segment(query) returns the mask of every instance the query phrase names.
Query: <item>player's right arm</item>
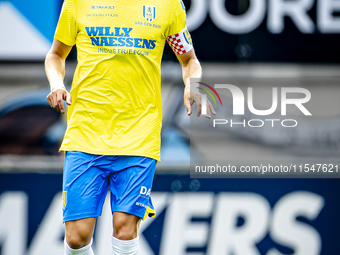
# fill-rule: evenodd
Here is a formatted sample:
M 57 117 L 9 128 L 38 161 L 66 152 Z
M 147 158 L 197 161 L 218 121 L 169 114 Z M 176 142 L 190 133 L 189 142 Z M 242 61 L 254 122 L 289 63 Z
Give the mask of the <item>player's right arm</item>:
M 65 61 L 68 55 L 72 48 L 72 46 L 69 46 L 55 39 L 54 40 L 53 44 L 47 55 L 45 61 L 45 69 L 47 77 L 48 78 L 51 90 L 50 94 L 47 96 L 47 100 L 52 108 L 56 109 L 59 112 L 63 114 L 65 113 L 63 102 L 64 100 L 69 105 L 71 105 L 72 101 L 71 95 L 67 91 L 65 87 L 63 82 L 65 74 Z
M 63 5 L 58 24 L 56 29 L 55 38 L 52 46 L 46 57 L 45 64 L 45 68 L 46 72 L 50 85 L 51 89 L 51 93 L 46 97 L 51 107 L 62 113 L 66 113 L 63 104 L 64 99 L 68 105 L 71 105 L 71 95 L 67 91 L 63 83 L 65 72 L 65 60 L 76 41 L 78 29 L 77 28 L 75 8 L 74 4 L 74 0 L 64 0 Z

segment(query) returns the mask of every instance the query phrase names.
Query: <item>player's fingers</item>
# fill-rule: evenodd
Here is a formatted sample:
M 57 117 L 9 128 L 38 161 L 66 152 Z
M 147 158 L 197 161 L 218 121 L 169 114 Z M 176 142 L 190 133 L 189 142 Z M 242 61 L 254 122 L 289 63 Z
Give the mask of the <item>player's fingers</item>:
M 205 117 L 209 119 L 211 119 L 211 112 L 209 107 L 209 103 L 206 109 L 206 116 Z
M 201 98 L 197 98 L 195 101 L 197 106 L 197 117 L 200 117 L 201 113 L 201 106 L 202 108 L 201 102 Z
M 51 99 L 53 103 L 53 108 L 56 108 L 58 106 L 57 97 L 57 93 L 53 91 L 51 93 Z
M 207 100 L 206 115 L 205 117 L 209 119 L 211 119 L 211 118 L 210 103 L 208 99 Z
M 213 115 L 216 115 L 216 111 L 215 111 L 213 106 L 208 99 L 208 106 L 210 110 Z
M 192 112 L 191 104 L 190 103 L 190 99 L 186 97 L 184 99 L 184 104 L 186 108 L 188 116 L 189 115 L 190 116 Z
M 207 112 L 205 117 L 209 119 L 211 119 L 211 114 L 209 109 L 207 107 Z
M 57 105 L 54 109 L 60 113 L 61 113 L 61 112 L 58 105 Z
M 64 93 L 67 93 L 65 92 L 60 92 L 58 93 L 57 94 L 57 105 L 61 113 L 64 114 L 65 112 L 63 103 L 63 99 Z
M 68 93 L 67 92 L 66 101 L 67 105 L 71 105 L 72 103 L 72 96 Z
M 54 108 L 54 110 L 57 106 L 56 94 L 52 92 L 51 91 L 50 98 L 50 99 L 52 103 L 52 108 Z
M 53 102 L 51 98 L 51 97 L 50 93 L 46 98 L 50 106 L 53 107 Z

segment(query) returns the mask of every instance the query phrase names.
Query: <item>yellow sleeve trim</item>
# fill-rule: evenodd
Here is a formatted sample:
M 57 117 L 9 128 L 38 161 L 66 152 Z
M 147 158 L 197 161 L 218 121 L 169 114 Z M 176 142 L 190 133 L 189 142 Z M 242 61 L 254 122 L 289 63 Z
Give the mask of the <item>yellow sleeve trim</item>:
M 152 210 L 148 205 L 146 211 L 144 215 L 143 221 L 145 221 L 148 216 L 152 218 L 155 218 L 156 214 L 156 212 L 153 208 Z

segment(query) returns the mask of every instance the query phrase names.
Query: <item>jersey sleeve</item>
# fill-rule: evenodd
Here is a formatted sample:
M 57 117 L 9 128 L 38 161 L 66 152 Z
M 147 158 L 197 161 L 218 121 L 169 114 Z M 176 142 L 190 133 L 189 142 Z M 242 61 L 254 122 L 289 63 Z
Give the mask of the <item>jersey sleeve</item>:
M 74 2 L 73 0 L 65 0 L 62 9 L 54 38 L 59 41 L 69 46 L 73 46 L 76 43 L 77 33 L 76 16 Z
M 182 1 L 183 0 L 175 0 L 175 5 L 173 9 L 171 20 L 167 36 L 167 40 L 170 46 L 177 55 L 180 55 L 188 52 L 193 48 L 192 44 L 192 40 L 189 32 L 186 26 L 186 16 L 185 7 Z

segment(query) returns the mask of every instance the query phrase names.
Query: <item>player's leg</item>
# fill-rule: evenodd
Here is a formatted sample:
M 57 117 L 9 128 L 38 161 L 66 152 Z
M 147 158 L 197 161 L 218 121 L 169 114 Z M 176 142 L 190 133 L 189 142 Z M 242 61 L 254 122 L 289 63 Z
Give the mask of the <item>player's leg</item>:
M 113 235 L 111 238 L 111 242 L 113 253 L 115 255 L 119 255 L 123 254 L 134 255 L 138 254 L 139 248 L 139 244 L 138 231 L 140 224 L 141 220 L 142 219 L 134 215 L 120 212 L 114 212 L 113 217 Z
M 120 212 L 114 212 L 113 217 L 113 236 L 118 239 L 123 240 L 131 240 L 137 237 L 138 235 L 138 231 L 141 220 L 141 218 L 131 214 Z
M 151 189 L 156 165 L 156 161 L 153 159 L 142 157 L 132 157 L 122 156 L 115 159 L 114 168 L 118 173 L 112 175 L 110 179 L 111 201 L 111 205 L 113 213 L 113 226 L 112 247 L 114 255 L 120 255 L 124 254 L 129 255 L 137 255 L 139 250 L 139 246 L 138 229 L 142 218 L 143 220 L 148 216 L 155 216 L 155 212 L 151 200 Z
M 63 220 L 66 226 L 65 251 L 65 255 L 94 255 L 91 247 L 92 243 L 92 238 L 96 217 L 100 216 L 107 192 L 108 188 L 108 182 L 107 177 L 109 173 L 105 170 L 110 166 L 111 161 L 102 156 L 91 155 L 80 152 L 67 152 L 65 156 L 65 160 L 63 182 Z
M 65 240 L 65 255 L 93 255 L 92 244 L 92 237 L 95 225 L 96 218 L 87 218 L 78 220 L 65 222 L 66 229 Z

